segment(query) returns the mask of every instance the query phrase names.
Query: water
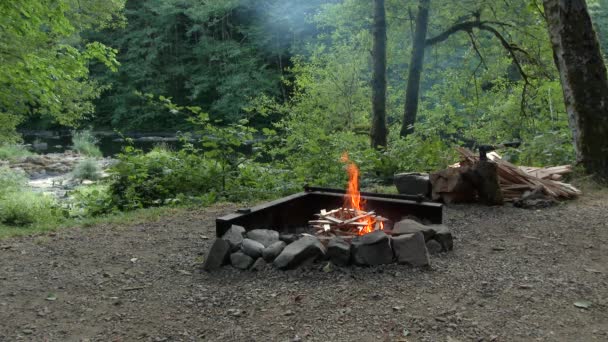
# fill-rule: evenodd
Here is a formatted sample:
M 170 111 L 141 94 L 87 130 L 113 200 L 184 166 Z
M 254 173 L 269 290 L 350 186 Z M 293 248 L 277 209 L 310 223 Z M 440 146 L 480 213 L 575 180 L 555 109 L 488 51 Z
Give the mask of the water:
M 31 145 L 33 150 L 38 153 L 62 153 L 67 150 L 71 150 L 72 141 L 71 132 L 67 131 L 23 131 L 22 136 L 25 144 Z M 160 144 L 164 144 L 171 148 L 180 149 L 181 143 L 174 133 L 162 132 L 160 133 L 131 133 L 124 136 L 133 139 L 133 145 L 137 148 L 147 151 Z M 112 132 L 105 132 L 101 131 L 93 133 L 99 141 L 98 145 L 104 157 L 110 157 L 114 156 L 122 151 L 126 144 L 122 137 Z

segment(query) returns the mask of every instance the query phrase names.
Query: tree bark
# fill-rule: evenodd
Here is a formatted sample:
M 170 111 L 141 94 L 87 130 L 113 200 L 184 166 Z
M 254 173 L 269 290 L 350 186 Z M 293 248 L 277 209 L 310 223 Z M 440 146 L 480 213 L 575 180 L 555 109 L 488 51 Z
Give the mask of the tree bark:
M 600 47 L 588 12 L 585 0 L 543 0 L 544 7 L 554 54 L 554 60 L 559 72 L 567 112 L 574 139 L 577 160 L 585 169 L 587 173 L 592 174 L 603 180 L 608 180 L 608 81 L 606 69 L 601 53 Z
M 418 14 L 417 14 L 414 40 L 413 47 L 409 69 L 409 73 L 406 94 L 404 114 L 400 135 L 404 137 L 414 132 L 414 126 L 416 119 L 418 107 L 420 83 L 425 53 L 426 39 L 428 27 L 430 0 L 420 0 Z
M 386 107 L 387 78 L 386 74 L 387 64 L 387 30 L 386 21 L 385 0 L 374 0 L 373 7 L 374 11 L 372 31 L 373 40 L 372 55 L 373 72 L 372 79 L 372 114 L 371 139 L 371 144 L 373 148 L 387 147 L 387 142 Z

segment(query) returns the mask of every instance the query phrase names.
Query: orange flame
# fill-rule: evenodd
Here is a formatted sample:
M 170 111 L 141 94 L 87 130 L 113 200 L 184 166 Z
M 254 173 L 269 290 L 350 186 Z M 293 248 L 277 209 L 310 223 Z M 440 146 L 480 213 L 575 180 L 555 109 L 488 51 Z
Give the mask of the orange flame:
M 359 215 L 360 213 L 364 211 L 365 204 L 360 195 L 359 186 L 359 169 L 353 162 L 349 160 L 348 153 L 344 152 L 341 158 L 342 162 L 347 164 L 347 170 L 349 177 L 347 192 L 344 199 L 344 207 L 356 210 L 355 211 L 355 216 Z M 364 235 L 373 232 L 376 220 L 370 217 L 364 217 L 357 222 L 366 223 L 366 225 L 359 229 L 358 235 Z M 383 230 L 384 228 L 383 223 L 379 222 L 379 229 Z

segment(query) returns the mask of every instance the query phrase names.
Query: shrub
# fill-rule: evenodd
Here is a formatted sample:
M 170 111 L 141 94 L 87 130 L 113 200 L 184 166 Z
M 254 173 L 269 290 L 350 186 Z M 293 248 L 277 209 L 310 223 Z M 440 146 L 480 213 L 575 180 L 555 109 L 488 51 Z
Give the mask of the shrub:
M 225 193 L 225 199 L 234 202 L 240 202 L 267 199 L 272 199 L 281 196 L 294 193 L 302 190 L 302 186 L 294 179 L 292 171 L 276 169 L 269 165 L 263 165 L 251 162 L 240 165 L 238 175 L 229 181 Z
M 521 146 L 519 155 L 517 155 L 519 164 L 533 166 L 545 166 L 569 164 L 575 163 L 575 156 L 574 147 L 572 143 L 571 132 L 566 130 L 559 131 L 549 131 L 538 135 L 526 142 Z
M 91 186 L 83 186 L 79 187 L 70 193 L 70 200 L 69 204 L 70 210 L 70 216 L 79 217 L 92 217 L 107 214 L 114 212 L 116 208 L 113 203 L 111 194 L 110 194 L 108 185 L 93 185 Z
M 94 159 L 89 158 L 83 160 L 78 163 L 72 173 L 73 177 L 78 180 L 97 180 L 101 178 L 101 172 L 100 168 L 98 164 Z
M 19 226 L 29 225 L 35 223 L 41 223 L 56 222 L 62 217 L 60 208 L 52 197 L 43 194 L 30 191 L 19 191 L 12 192 L 0 199 L 0 223 L 8 225 Z
M 405 138 L 398 137 L 393 134 L 386 155 L 388 159 L 394 166 L 396 172 L 430 172 L 444 168 L 458 160 L 454 149 L 450 142 L 433 135 L 417 132 Z
M 114 204 L 121 209 L 131 209 L 143 207 L 158 206 L 166 204 L 180 195 L 191 196 L 199 196 L 211 192 L 217 192 L 221 187 L 220 168 L 217 163 L 187 151 L 173 152 L 161 149 L 155 149 L 146 154 L 128 147 L 126 153 L 119 155 L 119 162 L 110 169 L 112 176 L 112 182 L 110 186 L 110 191 Z
M 21 173 L 16 172 L 7 167 L 0 167 L 0 198 L 4 197 L 10 193 L 18 191 L 22 188 L 27 185 L 27 178 Z
M 102 157 L 102 153 L 97 145 L 99 141 L 88 129 L 84 131 L 74 131 L 72 134 L 72 141 L 73 143 L 72 148 L 80 154 L 92 157 Z
M 6 144 L 4 145 L 0 145 L 0 160 L 14 160 L 18 158 L 28 156 L 33 154 L 26 147 L 22 145 L 10 144 Z

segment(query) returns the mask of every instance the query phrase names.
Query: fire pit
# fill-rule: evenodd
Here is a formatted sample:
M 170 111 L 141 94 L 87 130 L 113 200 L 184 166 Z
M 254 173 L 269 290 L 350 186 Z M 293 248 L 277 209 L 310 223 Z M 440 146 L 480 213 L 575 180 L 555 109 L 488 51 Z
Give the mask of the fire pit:
M 216 219 L 216 238 L 202 267 L 207 270 L 214 270 L 227 263 L 241 269 L 260 269 L 271 262 L 279 269 L 290 269 L 319 260 L 328 260 L 335 264 L 379 265 L 395 262 L 419 266 L 429 265 L 428 254 L 452 250 L 452 237 L 447 227 L 442 225 L 443 209 L 442 204 L 425 201 L 423 196 L 413 196 L 359 192 L 357 167 L 343 157 L 349 176 L 348 190 L 306 187 L 303 192 L 250 208 L 241 209 L 234 213 Z
M 342 190 L 307 186 L 302 192 L 250 208 L 241 209 L 236 212 L 216 219 L 216 233 L 218 237 L 222 236 L 234 225 L 243 226 L 247 231 L 257 229 L 272 229 L 284 234 L 310 233 L 308 222 L 324 209 L 342 207 L 346 191 Z M 365 201 L 367 210 L 373 211 L 393 222 L 397 222 L 406 217 L 415 217 L 422 222 L 430 224 L 441 224 L 443 219 L 443 207 L 441 203 L 426 202 L 423 197 L 389 194 L 360 192 L 361 199 Z

